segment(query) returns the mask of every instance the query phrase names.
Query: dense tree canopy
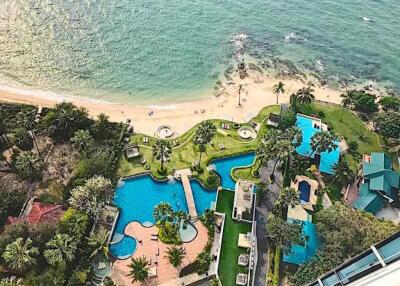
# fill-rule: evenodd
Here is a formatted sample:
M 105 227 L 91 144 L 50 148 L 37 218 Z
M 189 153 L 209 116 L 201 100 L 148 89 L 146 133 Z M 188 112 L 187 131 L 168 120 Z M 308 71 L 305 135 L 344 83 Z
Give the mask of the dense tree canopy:
M 44 127 L 45 127 L 50 135 L 51 136 L 56 139 L 69 140 L 74 134 L 77 130 L 82 129 L 87 129 L 89 126 L 88 114 L 86 110 L 82 108 L 78 108 L 71 103 L 63 102 L 64 103 L 57 104 L 54 109 L 47 113 L 43 120 Z
M 75 188 L 71 191 L 71 196 L 69 200 L 70 205 L 74 208 L 80 211 L 84 212 L 93 217 L 96 217 L 102 210 L 106 204 L 110 203 L 114 195 L 113 188 L 110 180 L 105 178 L 101 176 L 95 176 L 87 180 L 83 186 L 79 186 Z
M 390 111 L 388 111 L 384 113 L 380 113 L 375 116 L 373 120 L 376 131 L 380 133 L 384 136 L 388 138 L 393 138 L 397 139 L 400 138 L 400 112 Z
M 400 227 L 388 221 L 378 220 L 370 214 L 352 209 L 340 203 L 338 203 L 329 208 L 322 210 L 313 217 L 316 219 L 318 232 L 323 242 L 323 246 L 318 250 L 316 255 L 312 260 L 301 266 L 296 274 L 291 279 L 293 285 L 303 285 L 307 283 L 340 264 L 347 259 L 356 255 L 366 250 L 372 245 L 386 238 L 400 229 Z
M 355 109 L 358 111 L 366 113 L 372 113 L 378 111 L 378 105 L 376 102 L 376 96 L 365 92 L 366 91 L 360 91 L 354 90 L 349 92 Z
M 384 111 L 395 111 L 400 112 L 400 99 L 399 97 L 391 96 L 386 96 L 382 98 L 381 98 L 379 102 L 379 103 Z

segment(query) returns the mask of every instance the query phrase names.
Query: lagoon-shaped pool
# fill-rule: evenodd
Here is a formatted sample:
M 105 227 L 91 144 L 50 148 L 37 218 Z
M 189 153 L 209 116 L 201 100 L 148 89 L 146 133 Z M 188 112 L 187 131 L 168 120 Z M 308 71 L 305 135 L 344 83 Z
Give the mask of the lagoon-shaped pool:
M 154 225 L 153 210 L 155 206 L 162 202 L 170 203 L 174 210 L 182 210 L 188 213 L 188 209 L 183 187 L 180 181 L 173 180 L 161 181 L 154 180 L 150 175 L 142 175 L 135 177 L 123 180 L 116 190 L 114 200 L 115 205 L 120 208 L 120 212 L 113 236 L 110 246 L 110 250 L 114 257 L 121 259 L 129 258 L 136 251 L 137 243 L 135 239 L 124 234 L 125 227 L 131 222 L 135 221 L 140 223 L 145 227 L 149 227 Z M 221 177 L 221 187 L 234 190 L 235 184 L 230 175 L 231 168 L 250 165 L 254 162 L 255 153 L 249 153 L 249 154 L 234 156 L 213 161 L 212 164 Z M 196 180 L 191 180 L 190 182 L 195 202 L 196 210 L 199 215 L 203 214 L 205 210 L 211 208 L 216 199 L 216 190 L 207 190 Z M 181 230 L 181 236 L 184 241 L 190 241 L 196 236 L 197 232 L 194 226 L 190 226 L 185 230 Z

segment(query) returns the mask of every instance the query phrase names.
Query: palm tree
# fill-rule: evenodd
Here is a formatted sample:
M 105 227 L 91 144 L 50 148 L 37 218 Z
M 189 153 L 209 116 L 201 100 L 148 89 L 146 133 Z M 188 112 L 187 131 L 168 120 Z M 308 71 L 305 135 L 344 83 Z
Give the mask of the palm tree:
M 172 247 L 168 247 L 165 258 L 167 258 L 172 266 L 176 268 L 180 266 L 182 264 L 184 256 L 184 251 L 182 247 L 178 247 L 174 246 Z
M 197 255 L 196 260 L 198 264 L 198 273 L 204 273 L 208 270 L 212 259 L 210 254 L 206 251 L 202 251 Z
M 276 104 L 279 104 L 279 95 L 282 95 L 285 91 L 284 87 L 284 83 L 280 81 L 281 82 L 279 82 L 273 86 L 273 92 L 276 96 Z
M 153 155 L 157 161 L 158 160 L 159 160 L 161 164 L 160 169 L 162 171 L 164 171 L 164 162 L 168 160 L 172 151 L 171 146 L 169 141 L 163 140 L 159 140 L 153 145 L 152 150 L 153 148 Z
M 66 234 L 57 233 L 46 245 L 46 249 L 43 254 L 49 264 L 53 266 L 62 264 L 66 262 L 71 262 L 75 257 L 75 253 L 77 249 L 77 241 L 72 237 Z
M 16 157 L 15 167 L 18 173 L 22 178 L 29 179 L 34 179 L 40 177 L 44 164 L 43 160 L 37 155 L 39 154 L 35 154 L 29 151 L 23 151 Z
M 342 99 L 341 104 L 342 104 L 342 108 L 341 112 L 340 121 L 342 121 L 342 119 L 344 111 L 345 108 L 351 106 L 353 103 L 353 99 L 352 92 L 347 90 L 346 93 L 342 94 L 341 95 Z
M 94 249 L 90 257 L 91 258 L 95 256 L 100 253 L 107 257 L 109 253 L 108 242 L 110 232 L 106 229 L 102 229 L 102 230 L 98 232 L 94 232 L 87 238 L 88 240 L 88 245 Z
M 22 271 L 35 264 L 37 260 L 33 257 L 39 254 L 39 248 L 33 247 L 31 238 L 27 238 L 25 242 L 23 238 L 17 238 L 15 241 L 7 245 L 2 256 L 4 260 L 11 269 L 18 271 Z
M 93 147 L 94 142 L 93 138 L 90 134 L 88 130 L 79 130 L 75 132 L 74 137 L 71 138 L 71 142 L 75 145 L 78 150 L 83 152 L 84 153 L 86 158 L 88 157 L 88 150 L 92 145 Z
M 102 113 L 100 114 L 99 114 L 97 119 L 93 125 L 95 132 L 95 134 L 96 138 L 100 138 L 102 139 L 107 138 L 110 133 L 110 128 L 109 130 L 110 125 L 109 118 L 106 114 Z
M 215 125 L 210 121 L 203 121 L 199 126 L 196 131 L 194 140 L 195 144 L 199 146 L 199 163 L 198 165 L 200 168 L 201 164 L 202 153 L 206 151 L 206 145 L 210 143 L 214 135 L 215 135 L 216 129 Z
M 16 128 L 14 131 L 14 144 L 20 149 L 25 151 L 33 149 L 32 148 L 34 143 L 31 136 L 28 131 L 24 128 Z
M 295 189 L 288 187 L 284 187 L 281 191 L 277 200 L 275 204 L 275 211 L 281 215 L 279 216 L 286 220 L 287 211 L 290 205 L 292 208 L 299 204 L 299 194 Z
M 35 128 L 36 124 L 35 120 L 36 110 L 35 112 L 25 111 L 26 112 L 22 111 L 16 114 L 17 125 L 29 131 L 30 136 L 31 136 L 39 156 L 41 156 L 41 155 L 37 142 L 35 134 Z
M 132 283 L 139 282 L 145 282 L 149 275 L 149 272 L 148 261 L 143 255 L 142 257 L 136 258 L 132 258 L 129 266 L 131 269 L 129 275 L 129 276 L 133 278 Z
M 346 183 L 350 182 L 353 177 L 354 179 L 354 173 L 351 169 L 346 160 L 342 157 L 332 168 L 334 175 L 332 180 L 330 184 L 331 186 L 334 182 L 334 181 L 338 180 L 339 182 Z
M 338 137 L 334 134 L 327 131 L 322 130 L 314 134 L 311 139 L 311 147 L 312 151 L 309 156 L 310 159 L 314 153 L 321 154 L 319 153 L 326 152 L 330 152 L 337 148 L 337 143 Z
M 315 99 L 315 97 L 313 93 L 315 91 L 310 87 L 312 86 L 307 86 L 309 87 L 299 89 L 296 94 L 296 101 L 302 105 L 309 104 Z

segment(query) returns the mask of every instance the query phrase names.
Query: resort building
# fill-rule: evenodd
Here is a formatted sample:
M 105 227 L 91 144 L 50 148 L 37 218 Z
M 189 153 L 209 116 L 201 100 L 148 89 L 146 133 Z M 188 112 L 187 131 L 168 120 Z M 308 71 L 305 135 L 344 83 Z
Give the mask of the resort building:
M 371 153 L 371 155 L 364 155 L 362 166 L 362 181 L 359 187 L 359 198 L 352 204 L 356 209 L 363 210 L 375 214 L 381 209 L 383 208 L 385 202 L 391 203 L 398 200 L 400 185 L 400 174 L 392 170 L 392 162 L 389 157 L 384 153 Z
M 323 152 L 319 154 L 313 152 L 311 146 L 311 139 L 313 135 L 321 131 L 328 131 L 328 128 L 326 124 L 322 123 L 321 119 L 301 114 L 297 114 L 296 119 L 296 125 L 302 132 L 302 142 L 298 148 L 297 146 L 296 152 L 300 155 L 307 157 L 312 156 L 310 157 L 314 160 L 314 164 L 318 167 L 320 172 L 330 174 L 334 174 L 332 168 L 339 160 L 340 155 L 340 151 L 339 142 L 337 142 L 337 148 L 329 152 Z
M 301 206 L 305 209 L 312 211 L 314 211 L 314 206 L 316 205 L 317 201 L 317 191 L 319 187 L 319 183 L 315 180 L 308 178 L 310 177 L 297 175 L 295 178 L 295 180 L 291 182 L 291 186 L 290 187 L 299 192 L 300 202 Z
M 352 286 L 398 286 L 400 282 L 399 276 L 400 266 L 400 231 L 385 240 L 374 245 L 373 245 L 367 250 L 355 257 L 347 261 L 341 265 L 330 271 L 312 283 L 307 284 L 307 286 L 341 286 L 345 285 Z
M 252 221 L 252 217 L 254 200 L 254 183 L 249 181 L 244 180 L 240 180 L 236 183 L 235 188 L 234 204 L 233 206 L 232 219 L 240 221 L 244 220 L 247 221 Z
M 320 244 L 317 234 L 316 226 L 312 222 L 312 215 L 307 212 L 302 206 L 298 205 L 293 208 L 289 207 L 288 211 L 287 220 L 290 223 L 298 223 L 302 225 L 303 235 L 308 238 L 305 243 L 305 245 L 292 245 L 289 253 L 283 255 L 283 262 L 296 265 L 301 265 L 310 260 L 315 254 Z
M 11 216 L 7 217 L 5 225 L 9 225 L 19 223 L 26 222 L 30 224 L 45 223 L 56 223 L 60 220 L 64 213 L 64 210 L 62 209 L 62 205 L 57 205 L 39 202 L 35 201 L 35 199 L 32 199 L 25 204 L 24 208 L 23 208 L 19 217 L 13 217 Z

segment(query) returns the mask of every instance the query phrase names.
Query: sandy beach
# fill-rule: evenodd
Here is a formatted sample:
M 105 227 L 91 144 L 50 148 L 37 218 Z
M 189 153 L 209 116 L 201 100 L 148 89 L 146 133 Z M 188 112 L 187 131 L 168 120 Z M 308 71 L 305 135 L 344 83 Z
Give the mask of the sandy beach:
M 130 119 L 135 131 L 152 136 L 160 125 L 170 125 L 177 135 L 182 134 L 196 124 L 207 119 L 224 119 L 239 122 L 247 122 L 259 112 L 263 107 L 276 104 L 276 97 L 272 91 L 275 84 L 281 81 L 285 84 L 285 93 L 279 97 L 279 103 L 288 103 L 290 94 L 305 86 L 304 81 L 296 79 L 286 79 L 263 75 L 253 71 L 242 81 L 236 74 L 231 81 L 223 83 L 218 97 L 210 93 L 207 99 L 190 101 L 182 103 L 172 103 L 168 105 L 141 107 L 128 104 L 98 102 L 81 98 L 66 98 L 54 96 L 41 96 L 33 91 L 27 91 L 20 93 L 10 90 L 0 90 L 0 101 L 14 102 L 51 107 L 64 100 L 72 102 L 78 106 L 86 108 L 91 116 L 95 117 L 101 113 L 107 114 L 112 122 L 125 122 Z M 324 87 L 319 87 L 316 83 L 314 87 L 316 99 L 334 103 L 341 103 L 340 91 Z M 241 95 L 241 106 L 238 105 L 239 83 L 244 87 Z

